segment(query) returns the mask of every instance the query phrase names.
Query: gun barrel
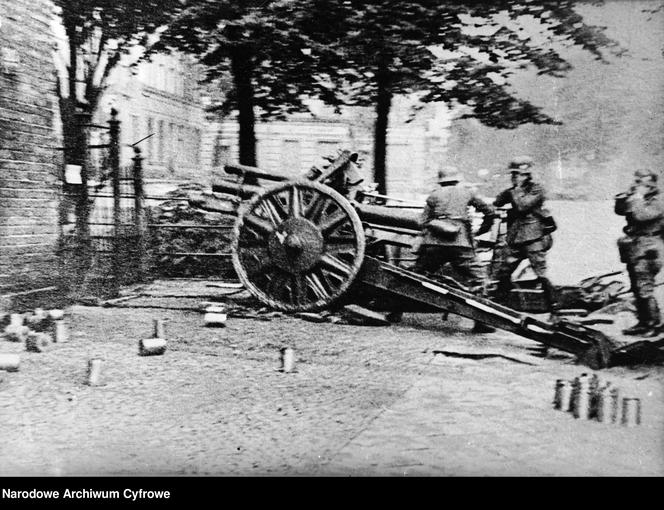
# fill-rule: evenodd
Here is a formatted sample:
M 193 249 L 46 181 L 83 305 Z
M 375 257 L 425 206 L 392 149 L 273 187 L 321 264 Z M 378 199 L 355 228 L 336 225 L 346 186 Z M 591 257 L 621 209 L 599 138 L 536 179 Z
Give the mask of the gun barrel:
M 242 199 L 247 199 L 264 189 L 259 186 L 247 185 L 229 181 L 221 181 L 212 185 L 212 191 L 218 193 L 224 193 L 238 196 Z
M 225 164 L 224 169 L 228 174 L 242 176 L 249 175 L 257 178 L 274 181 L 285 181 L 293 178 L 289 176 L 275 172 L 267 172 L 256 167 L 238 164 Z
M 397 210 L 389 207 L 365 204 L 354 204 L 361 220 L 372 223 L 392 227 L 404 228 L 418 231 L 421 229 L 420 220 L 420 215 L 418 212 L 401 209 Z

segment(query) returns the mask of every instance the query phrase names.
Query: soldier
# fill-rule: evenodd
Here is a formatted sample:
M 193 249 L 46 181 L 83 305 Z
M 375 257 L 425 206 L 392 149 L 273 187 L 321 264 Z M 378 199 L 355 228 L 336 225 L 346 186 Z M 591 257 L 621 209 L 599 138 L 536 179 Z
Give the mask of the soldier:
M 627 335 L 641 335 L 649 337 L 657 336 L 662 330 L 660 311 L 654 294 L 655 278 L 662 266 L 661 258 L 664 248 L 664 243 L 661 236 L 664 223 L 664 202 L 658 188 L 657 174 L 649 170 L 637 170 L 634 175 L 634 182 L 629 191 L 616 196 L 615 205 L 615 213 L 626 217 L 627 225 L 624 230 L 625 234 L 618 242 L 621 260 L 626 264 L 630 278 L 631 289 L 634 294 L 637 319 L 637 324 L 622 331 Z
M 509 293 L 512 287 L 511 276 L 521 261 L 528 259 L 542 286 L 552 317 L 554 317 L 558 307 L 554 288 L 546 276 L 546 253 L 552 245 L 551 235 L 545 233 L 542 221 L 545 211 L 543 207 L 545 196 L 543 187 L 532 180 L 532 171 L 533 159 L 527 156 L 521 156 L 513 159 L 508 166 L 511 174 L 512 187 L 500 193 L 492 204 L 498 208 L 510 204 L 511 208 L 507 215 L 507 227 L 506 244 L 494 270 L 494 276 L 498 282 L 494 298 L 498 303 L 507 304 Z
M 471 288 L 477 292 L 483 288 L 483 276 L 479 268 L 474 249 L 474 243 L 468 207 L 472 205 L 484 215 L 484 221 L 477 234 L 480 235 L 490 229 L 495 214 L 492 207 L 481 199 L 469 188 L 460 185 L 461 177 L 455 167 L 448 167 L 439 171 L 438 182 L 440 186 L 427 198 L 421 221 L 423 236 L 414 270 L 421 273 L 435 273 L 447 262 L 469 282 Z M 491 332 L 496 330 L 476 321 L 474 328 L 474 332 Z

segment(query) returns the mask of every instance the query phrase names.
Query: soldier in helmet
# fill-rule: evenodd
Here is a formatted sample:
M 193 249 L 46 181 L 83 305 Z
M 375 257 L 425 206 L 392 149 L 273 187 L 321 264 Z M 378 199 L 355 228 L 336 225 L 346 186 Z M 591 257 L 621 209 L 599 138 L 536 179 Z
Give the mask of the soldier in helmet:
M 664 251 L 664 243 L 661 236 L 664 219 L 664 202 L 658 188 L 658 175 L 650 170 L 636 170 L 634 177 L 634 181 L 628 192 L 616 195 L 615 206 L 616 214 L 626 217 L 627 224 L 624 230 L 625 234 L 618 242 L 621 260 L 626 264 L 630 278 L 631 289 L 634 294 L 637 319 L 638 323 L 622 332 L 628 335 L 640 335 L 650 337 L 656 336 L 661 333 L 662 327 L 660 312 L 654 293 L 655 279 L 662 266 L 662 255 Z
M 475 254 L 473 237 L 468 207 L 473 206 L 484 215 L 484 221 L 477 234 L 488 231 L 495 215 L 494 209 L 475 194 L 470 188 L 461 185 L 461 176 L 455 167 L 446 167 L 439 172 L 438 179 L 439 187 L 433 191 L 427 199 L 421 220 L 423 236 L 414 270 L 423 273 L 435 273 L 447 262 L 468 281 L 470 287 L 478 291 L 483 287 L 483 276 L 478 266 Z M 495 329 L 476 322 L 474 332 L 491 332 Z
M 532 179 L 533 159 L 527 156 L 521 156 L 513 159 L 509 164 L 512 186 L 499 194 L 492 205 L 499 207 L 512 205 L 507 215 L 507 229 L 506 244 L 494 270 L 497 286 L 494 300 L 507 305 L 509 293 L 512 287 L 511 274 L 523 260 L 528 259 L 543 288 L 551 313 L 555 314 L 558 307 L 554 288 L 547 277 L 546 253 L 553 243 L 550 234 L 546 234 L 542 222 L 545 195 L 543 187 Z

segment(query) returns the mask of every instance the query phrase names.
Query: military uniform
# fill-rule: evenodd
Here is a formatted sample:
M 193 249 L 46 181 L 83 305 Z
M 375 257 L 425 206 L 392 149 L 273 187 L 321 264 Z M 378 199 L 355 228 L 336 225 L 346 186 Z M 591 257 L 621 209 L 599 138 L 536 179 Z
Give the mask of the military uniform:
M 652 185 L 646 194 L 635 193 L 634 187 L 627 193 L 617 195 L 615 202 L 615 213 L 626 217 L 625 236 L 618 241 L 621 260 L 626 264 L 634 297 L 638 321 L 636 325 L 623 331 L 626 334 L 653 336 L 657 335 L 662 327 L 660 311 L 654 295 L 655 279 L 662 267 L 662 256 L 664 252 L 664 242 L 662 238 L 662 229 L 664 225 L 664 201 L 656 183 L 657 176 L 650 171 L 642 170 L 635 173 L 637 182 L 646 177 Z
M 545 193 L 543 187 L 528 179 L 523 185 L 510 188 L 500 193 L 492 204 L 498 208 L 510 204 L 512 209 L 508 210 L 506 243 L 501 252 L 493 275 L 497 282 L 495 298 L 498 302 L 507 303 L 509 294 L 512 287 L 511 276 L 522 260 L 528 259 L 533 270 L 539 279 L 552 312 L 557 309 L 557 302 L 553 286 L 546 276 L 547 270 L 546 253 L 552 246 L 552 237 L 544 232 L 542 222 Z M 510 172 L 529 175 L 532 161 L 529 157 L 519 157 L 510 162 Z
M 468 208 L 472 206 L 489 218 L 493 218 L 495 214 L 494 209 L 480 198 L 469 188 L 459 185 L 460 175 L 449 169 L 440 173 L 439 179 L 440 187 L 433 191 L 427 199 L 421 219 L 423 230 L 423 236 L 415 266 L 415 272 L 434 273 L 448 263 L 466 279 L 471 287 L 481 287 L 484 278 L 476 258 Z M 456 226 L 459 231 L 455 234 L 441 234 L 432 228 L 432 221 L 444 219 L 452 226 Z

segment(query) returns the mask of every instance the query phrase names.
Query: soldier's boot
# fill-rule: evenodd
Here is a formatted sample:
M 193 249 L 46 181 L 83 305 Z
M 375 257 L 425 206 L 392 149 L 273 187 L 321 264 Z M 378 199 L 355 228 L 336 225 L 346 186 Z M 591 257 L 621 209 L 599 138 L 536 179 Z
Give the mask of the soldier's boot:
M 662 323 L 660 311 L 656 300 L 653 296 L 647 299 L 649 322 L 648 324 L 649 328 L 642 336 L 653 338 L 651 337 L 656 337 L 662 334 L 664 325 Z
M 635 305 L 637 318 L 637 322 L 635 325 L 625 329 L 621 332 L 625 335 L 636 336 L 644 334 L 651 329 L 648 324 L 649 320 L 649 316 L 648 301 L 641 298 L 635 298 Z

